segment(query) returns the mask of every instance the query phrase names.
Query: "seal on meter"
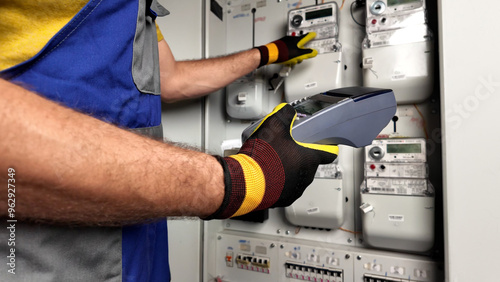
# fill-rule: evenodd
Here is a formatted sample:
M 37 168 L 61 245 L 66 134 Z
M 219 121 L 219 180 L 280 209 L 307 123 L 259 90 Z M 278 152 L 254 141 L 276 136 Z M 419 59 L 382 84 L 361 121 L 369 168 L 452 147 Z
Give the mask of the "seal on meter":
M 346 87 L 328 91 L 288 103 L 295 108 L 297 115 L 292 127 L 292 137 L 299 142 L 323 144 L 341 144 L 356 147 L 362 147 L 370 144 L 391 120 L 396 111 L 396 101 L 393 91 L 389 89 L 362 87 Z M 242 137 L 243 143 L 253 133 L 262 120 L 260 120 L 243 130 Z

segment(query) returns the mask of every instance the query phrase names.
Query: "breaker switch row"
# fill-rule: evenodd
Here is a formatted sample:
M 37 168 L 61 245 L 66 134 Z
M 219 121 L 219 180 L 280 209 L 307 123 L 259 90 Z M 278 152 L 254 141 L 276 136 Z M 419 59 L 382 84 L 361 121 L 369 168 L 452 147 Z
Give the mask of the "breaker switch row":
M 254 256 L 255 255 L 245 254 L 237 254 L 235 262 L 236 260 L 237 266 L 238 268 L 253 271 L 270 274 L 269 273 L 270 265 L 270 259 L 266 257 Z
M 304 281 L 321 282 L 343 282 L 343 270 L 339 269 L 320 267 L 303 264 L 293 263 L 285 263 L 286 273 L 286 277 L 290 278 Z
M 406 279 L 391 277 L 377 275 L 365 274 L 363 278 L 363 282 L 410 282 L 410 280 Z M 418 282 L 417 280 L 413 280 L 412 278 L 411 282 Z

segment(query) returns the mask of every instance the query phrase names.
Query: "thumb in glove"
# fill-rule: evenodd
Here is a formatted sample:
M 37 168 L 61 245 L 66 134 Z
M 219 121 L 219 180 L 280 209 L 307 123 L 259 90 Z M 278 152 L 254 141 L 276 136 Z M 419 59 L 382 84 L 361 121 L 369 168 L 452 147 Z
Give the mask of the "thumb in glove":
M 295 141 L 291 135 L 291 130 L 296 113 L 292 106 L 284 103 L 276 107 L 272 113 L 265 117 L 253 133 L 242 146 L 238 154 L 223 158 L 216 157 L 224 169 L 225 192 L 223 203 L 216 212 L 206 219 L 221 219 L 238 216 L 251 212 L 276 207 L 283 207 L 291 205 L 295 200 L 301 196 L 308 185 L 313 181 L 315 173 L 319 165 L 333 162 L 336 158 L 338 153 L 338 147 L 333 145 L 324 145 L 300 143 Z
M 315 57 L 318 53 L 316 49 L 304 48 L 302 47 L 316 36 L 316 32 L 311 32 L 300 36 L 287 36 L 262 46 L 256 47 L 260 52 L 261 56 L 259 67 L 270 64 L 277 63 L 288 65 L 294 65 L 301 62 L 302 60 Z

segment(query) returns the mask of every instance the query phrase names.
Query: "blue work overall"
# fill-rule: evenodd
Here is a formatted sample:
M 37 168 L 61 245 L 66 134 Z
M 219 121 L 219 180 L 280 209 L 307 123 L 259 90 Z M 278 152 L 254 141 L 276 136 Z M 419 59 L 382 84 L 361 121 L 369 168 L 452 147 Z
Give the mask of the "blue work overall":
M 91 0 L 66 26 L 58 32 L 36 56 L 18 65 L 1 72 L 0 77 L 25 86 L 49 99 L 118 126 L 161 137 L 161 107 L 157 39 L 154 21 L 157 15 L 167 15 L 167 11 L 153 0 Z M 168 258 L 167 225 L 166 219 L 155 223 L 115 228 L 80 227 L 76 228 L 18 223 L 16 236 L 16 276 L 0 271 L 0 281 L 170 281 Z M 0 249 L 3 255 L 8 246 L 2 242 Z M 5 237 L 6 229 L 2 228 L 0 235 Z M 81 138 L 92 138 L 83 132 Z

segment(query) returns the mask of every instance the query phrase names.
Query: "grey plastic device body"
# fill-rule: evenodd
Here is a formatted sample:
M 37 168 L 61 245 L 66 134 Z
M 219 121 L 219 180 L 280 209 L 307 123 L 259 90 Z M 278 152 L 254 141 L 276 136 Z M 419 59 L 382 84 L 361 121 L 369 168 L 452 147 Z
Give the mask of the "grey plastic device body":
M 370 144 L 391 120 L 396 112 L 397 104 L 393 91 L 389 89 L 362 87 L 345 87 L 314 95 L 288 103 L 293 106 L 297 112 L 297 117 L 292 127 L 292 136 L 297 142 L 324 144 L 346 145 L 354 147 L 362 147 Z M 263 119 L 261 119 L 245 129 L 242 134 L 243 143 L 252 134 Z

